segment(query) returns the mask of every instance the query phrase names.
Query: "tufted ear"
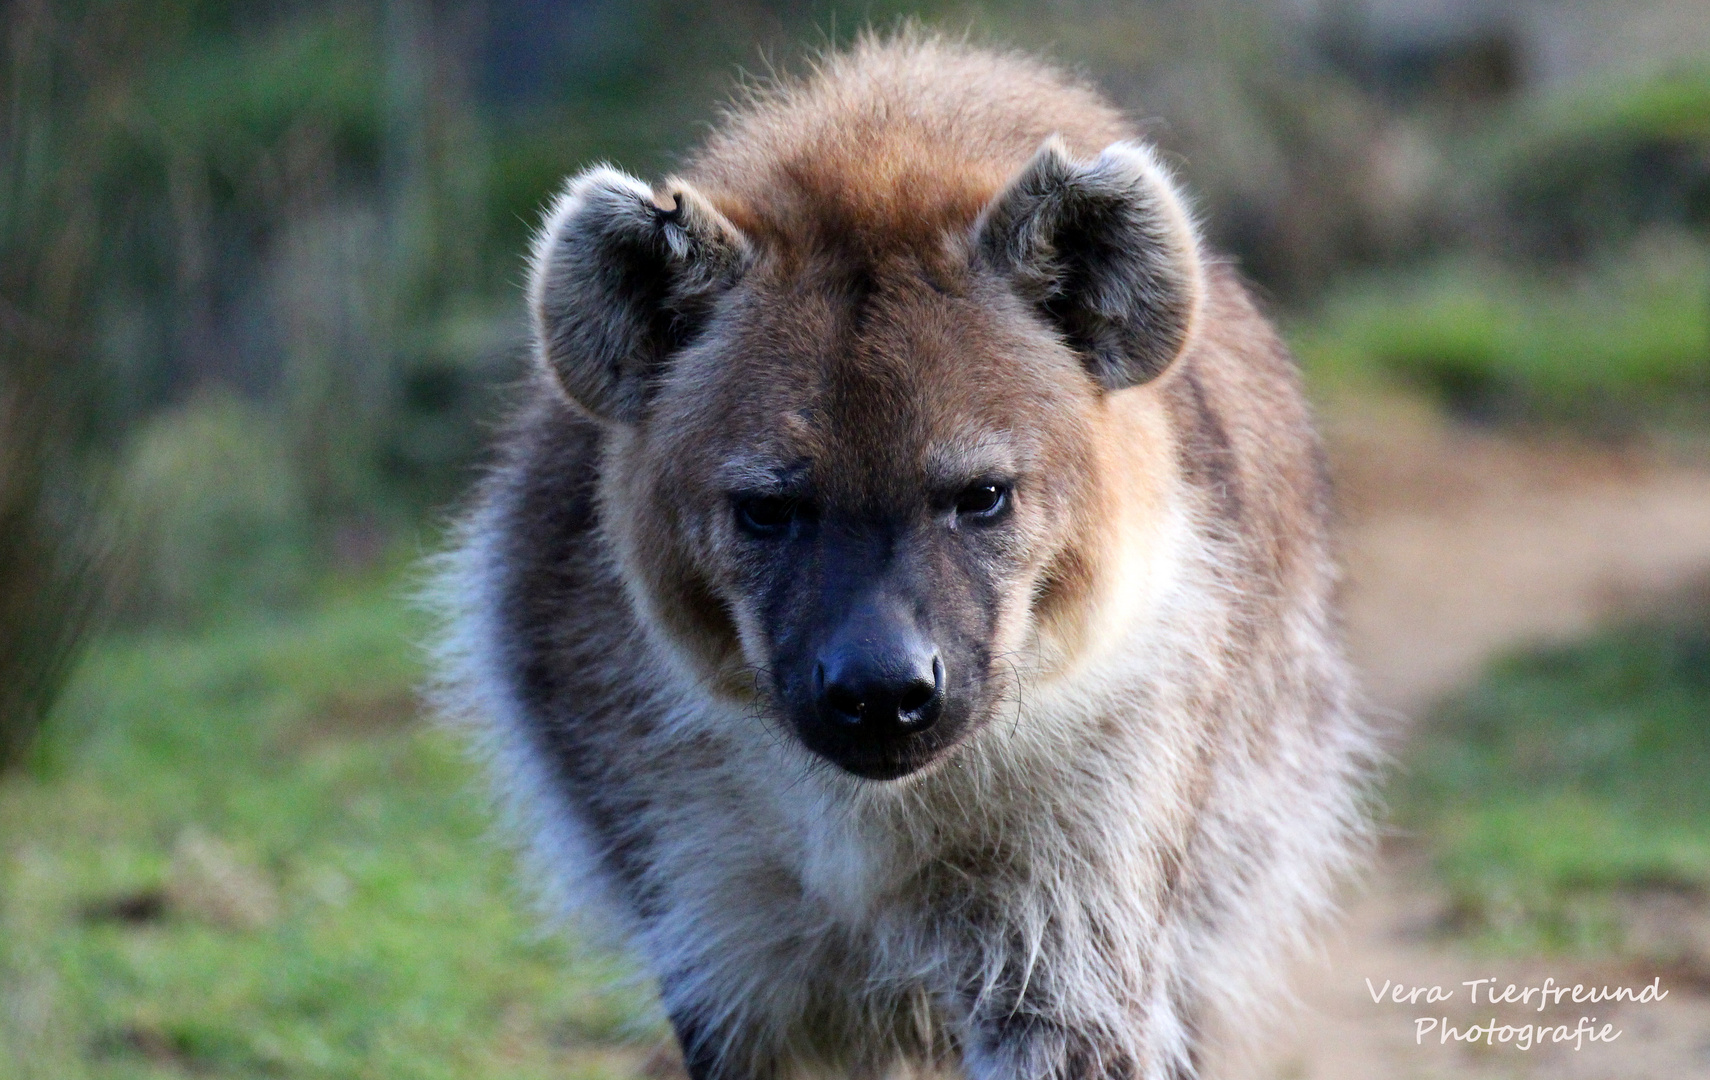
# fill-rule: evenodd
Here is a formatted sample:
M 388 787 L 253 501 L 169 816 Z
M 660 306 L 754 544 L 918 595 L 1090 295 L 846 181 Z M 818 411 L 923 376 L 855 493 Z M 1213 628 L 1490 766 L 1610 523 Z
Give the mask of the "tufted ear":
M 571 398 L 596 417 L 631 423 L 642 414 L 648 390 L 671 353 L 694 336 L 717 298 L 737 280 L 748 261 L 749 244 L 740 232 L 688 183 L 668 183 L 665 207 L 642 181 L 602 165 L 575 176 L 552 205 L 533 247 L 529 297 L 537 351 Z
M 975 227 L 975 260 L 1005 278 L 1084 356 L 1091 375 L 1111 391 L 1145 382 L 1161 374 L 1186 345 L 1204 297 L 1203 269 L 1197 235 L 1188 211 L 1165 170 L 1146 146 L 1131 142 L 1114 143 L 1089 163 L 1072 160 L 1060 140 L 1053 136 L 982 213 Z

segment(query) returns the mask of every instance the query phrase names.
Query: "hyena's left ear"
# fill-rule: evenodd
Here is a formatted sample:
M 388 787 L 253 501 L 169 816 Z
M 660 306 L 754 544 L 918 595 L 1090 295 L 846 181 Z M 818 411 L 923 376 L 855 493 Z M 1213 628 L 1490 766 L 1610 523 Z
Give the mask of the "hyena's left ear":
M 1115 390 L 1145 382 L 1162 373 L 1187 344 L 1203 300 L 1204 274 L 1197 235 L 1189 214 L 1166 171 L 1147 147 L 1130 141 L 1112 144 L 1091 162 L 1073 160 L 1060 140 L 1053 136 L 982 213 L 975 227 L 975 260 L 1009 279 L 1084 357 L 1091 373 L 1105 388 Z
M 533 247 L 529 298 L 538 353 L 571 398 L 596 417 L 621 422 L 635 422 L 644 410 L 648 390 L 672 353 L 694 335 L 719 295 L 735 283 L 749 259 L 750 246 L 740 231 L 691 186 L 681 181 L 668 182 L 660 199 L 641 180 L 601 165 L 573 177 L 551 208 Z

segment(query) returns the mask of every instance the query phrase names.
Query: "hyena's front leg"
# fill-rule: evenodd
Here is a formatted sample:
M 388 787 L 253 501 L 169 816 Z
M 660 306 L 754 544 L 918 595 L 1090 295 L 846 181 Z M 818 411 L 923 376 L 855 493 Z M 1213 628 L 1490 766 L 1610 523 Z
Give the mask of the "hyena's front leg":
M 1071 1027 L 1061 1022 L 1034 1016 L 994 1016 L 976 1023 L 964 1049 L 964 1065 L 970 1080 L 1151 1080 L 1172 1074 L 1149 1072 L 1135 1054 L 1132 1037 L 1100 1025 Z
M 792 1072 L 780 1055 L 776 1032 L 763 1018 L 727 1001 L 716 1002 L 678 992 L 682 984 L 669 975 L 661 979 L 665 1008 L 690 1080 L 775 1080 Z
M 1168 1016 L 1151 1015 L 1141 1004 L 1140 978 L 1126 978 L 1114 971 L 1094 972 L 1084 962 L 1071 967 L 1077 977 L 1065 977 L 1065 967 L 1053 964 L 1049 956 L 1035 956 L 1025 965 L 1012 961 L 998 985 L 984 979 L 961 997 L 965 1011 L 961 1029 L 964 1067 L 969 1080 L 1184 1080 L 1195 1075 L 1194 1052 L 1183 1040 L 1163 1037 L 1166 1031 L 1182 1034 L 1186 1028 L 1171 1008 Z M 1089 978 L 1096 985 L 1080 985 Z
M 694 1010 L 680 1007 L 672 1011 L 670 1018 L 673 1031 L 682 1053 L 685 1070 L 691 1080 L 735 1080 L 722 1068 L 720 1050 L 722 1041 L 715 1032 Z
M 777 1063 L 765 1055 L 755 1053 L 753 1042 L 740 1031 L 733 1032 L 708 1020 L 704 1010 L 679 1005 L 669 1010 L 672 1029 L 682 1053 L 685 1070 L 691 1080 L 770 1080 L 779 1074 Z

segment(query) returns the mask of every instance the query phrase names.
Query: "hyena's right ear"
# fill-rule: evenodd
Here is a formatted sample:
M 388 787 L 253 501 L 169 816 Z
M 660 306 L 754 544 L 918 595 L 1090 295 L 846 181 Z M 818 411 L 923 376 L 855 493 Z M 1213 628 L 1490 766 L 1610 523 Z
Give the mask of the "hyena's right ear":
M 689 185 L 679 181 L 668 183 L 662 206 L 648 186 L 631 176 L 601 165 L 575 176 L 553 204 L 533 247 L 529 298 L 538 353 L 572 399 L 597 418 L 631 423 L 642 415 L 648 390 L 670 354 L 693 336 L 717 297 L 737 280 L 749 259 L 750 246 L 739 230 Z

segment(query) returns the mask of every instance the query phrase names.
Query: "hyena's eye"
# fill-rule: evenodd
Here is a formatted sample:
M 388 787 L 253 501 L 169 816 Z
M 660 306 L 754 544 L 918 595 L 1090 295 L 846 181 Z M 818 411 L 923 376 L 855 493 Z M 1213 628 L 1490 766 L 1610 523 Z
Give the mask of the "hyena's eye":
M 955 511 L 958 516 L 978 520 L 992 520 L 1002 515 L 1009 505 L 1009 490 L 1007 485 L 994 482 L 981 482 L 967 487 L 956 496 Z
M 798 501 L 789 497 L 770 495 L 739 495 L 734 497 L 736 522 L 743 531 L 756 536 L 774 536 L 786 531 L 796 516 Z

